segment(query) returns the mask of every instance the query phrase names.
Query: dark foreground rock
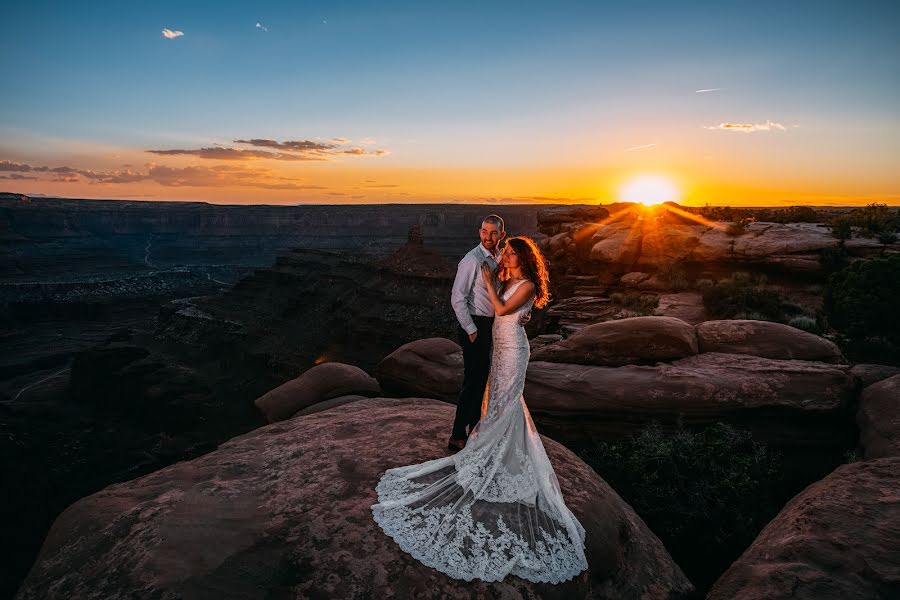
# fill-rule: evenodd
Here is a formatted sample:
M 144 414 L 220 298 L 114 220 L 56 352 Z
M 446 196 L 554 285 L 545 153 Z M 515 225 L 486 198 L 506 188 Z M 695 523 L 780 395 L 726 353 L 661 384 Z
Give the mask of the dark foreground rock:
M 36 562 L 18 594 L 18 600 L 57 598 L 487 598 L 592 598 L 643 599 L 683 597 L 692 587 L 662 545 L 627 504 L 581 460 L 556 442 L 543 439 L 568 504 L 587 530 L 588 572 L 557 586 L 534 584 L 512 577 L 496 584 L 458 582 L 419 563 L 406 554 L 374 524 L 369 507 L 376 501 L 375 484 L 387 468 L 436 458 L 444 454 L 446 427 L 452 418 L 454 407 L 434 399 L 363 399 L 319 413 L 276 423 L 231 440 L 204 457 L 176 464 L 136 480 L 110 486 L 71 505 L 55 522 Z
M 751 546 L 714 585 L 707 600 L 766 600 L 780 598 L 803 600 L 886 600 L 900 598 L 900 458 L 894 457 L 844 465 L 822 480 L 810 486 L 792 500 L 762 532 Z
M 856 419 L 860 429 L 860 443 L 866 459 L 900 455 L 900 375 L 896 375 L 865 388 L 861 396 Z

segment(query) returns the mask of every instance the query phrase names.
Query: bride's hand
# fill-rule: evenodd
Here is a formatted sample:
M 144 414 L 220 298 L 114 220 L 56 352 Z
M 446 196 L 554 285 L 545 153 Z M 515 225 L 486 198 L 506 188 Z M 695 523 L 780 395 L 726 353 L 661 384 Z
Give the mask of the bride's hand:
M 483 262 L 481 266 L 481 271 L 482 277 L 486 285 L 490 287 L 493 285 L 495 274 L 493 269 L 489 266 L 487 262 Z

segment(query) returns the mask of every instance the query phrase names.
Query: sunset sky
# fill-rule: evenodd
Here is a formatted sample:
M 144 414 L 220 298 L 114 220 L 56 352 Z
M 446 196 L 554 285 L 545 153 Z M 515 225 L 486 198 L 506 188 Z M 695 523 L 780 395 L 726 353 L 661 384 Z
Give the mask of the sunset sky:
M 655 176 L 672 184 L 682 204 L 759 205 L 900 203 L 900 1 L 670 2 L 617 1 L 565 2 L 297 2 L 17 2 L 4 5 L 4 47 L 0 60 L 5 84 L 0 103 L 0 191 L 88 198 L 199 200 L 216 203 L 519 202 L 614 202 L 635 176 Z

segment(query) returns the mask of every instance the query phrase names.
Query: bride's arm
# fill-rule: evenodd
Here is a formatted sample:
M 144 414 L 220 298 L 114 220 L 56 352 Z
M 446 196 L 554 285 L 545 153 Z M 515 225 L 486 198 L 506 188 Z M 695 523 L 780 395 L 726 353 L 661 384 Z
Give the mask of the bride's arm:
M 494 284 L 494 273 L 486 263 L 483 263 L 481 269 L 483 278 L 486 284 L 488 294 L 497 316 L 501 316 L 513 313 L 526 303 L 534 292 L 535 288 L 534 284 L 530 281 L 526 281 L 519 285 L 513 295 L 504 302 L 497 293 Z

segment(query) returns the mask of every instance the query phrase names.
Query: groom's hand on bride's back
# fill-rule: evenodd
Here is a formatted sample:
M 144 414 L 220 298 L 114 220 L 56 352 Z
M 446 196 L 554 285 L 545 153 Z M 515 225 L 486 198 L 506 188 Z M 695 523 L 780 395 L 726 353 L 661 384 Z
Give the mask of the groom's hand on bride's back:
M 531 312 L 529 309 L 529 311 L 522 315 L 519 320 L 519 324 L 523 326 L 525 326 L 531 319 Z

